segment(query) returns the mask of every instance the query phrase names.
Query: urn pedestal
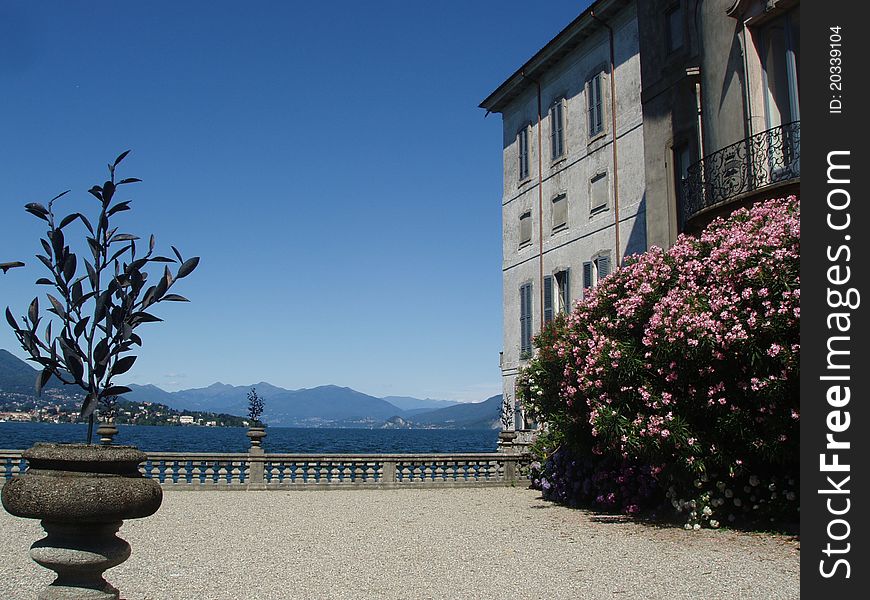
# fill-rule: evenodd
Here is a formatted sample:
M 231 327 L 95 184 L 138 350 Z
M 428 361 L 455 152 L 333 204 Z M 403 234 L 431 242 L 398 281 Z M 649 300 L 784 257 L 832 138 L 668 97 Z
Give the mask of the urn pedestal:
M 39 600 L 106 600 L 119 598 L 119 592 L 102 577 L 104 571 L 125 561 L 132 553 L 129 544 L 116 535 L 124 519 L 149 517 L 158 510 L 162 501 L 162 490 L 158 482 L 142 477 L 137 466 L 147 458 L 144 453 L 131 446 L 103 446 L 37 443 L 22 454 L 30 462 L 26 474 L 10 479 L 2 488 L 2 505 L 10 514 L 25 518 L 40 519 L 47 536 L 31 545 L 30 555 L 35 562 L 57 573 L 57 579 L 39 594 Z

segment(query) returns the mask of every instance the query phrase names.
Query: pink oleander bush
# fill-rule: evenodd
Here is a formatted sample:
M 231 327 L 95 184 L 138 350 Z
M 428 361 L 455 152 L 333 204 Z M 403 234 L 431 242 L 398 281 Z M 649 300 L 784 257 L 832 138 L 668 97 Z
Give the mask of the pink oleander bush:
M 796 520 L 797 486 L 786 483 L 797 478 L 799 434 L 799 333 L 800 311 L 799 244 L 799 200 L 793 196 L 735 211 L 728 219 L 717 219 L 697 238 L 681 236 L 668 252 L 657 248 L 626 259 L 623 266 L 599 283 L 569 315 L 554 320 L 536 339 L 536 356 L 519 377 L 517 392 L 527 410 L 549 426 L 550 437 L 574 457 L 600 456 L 611 472 L 614 464 L 655 475 L 661 495 L 647 494 L 647 498 L 667 499 L 674 508 L 687 512 L 689 525 L 718 523 L 711 511 L 750 521 L 771 516 Z M 613 508 L 634 513 L 636 504 L 628 500 Z M 542 470 L 538 481 L 561 479 L 551 470 L 549 480 Z M 767 494 L 748 493 L 764 483 Z M 558 459 L 566 465 L 578 459 Z

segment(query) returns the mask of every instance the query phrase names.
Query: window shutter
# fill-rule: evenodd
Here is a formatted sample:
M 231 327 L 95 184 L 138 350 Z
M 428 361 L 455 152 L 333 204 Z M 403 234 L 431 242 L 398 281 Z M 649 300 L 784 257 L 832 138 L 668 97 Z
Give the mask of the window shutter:
M 521 342 L 520 346 L 521 354 L 531 353 L 531 332 L 532 328 L 531 317 L 531 312 L 532 308 L 531 301 L 531 293 L 532 291 L 531 284 L 524 284 L 520 289 L 520 324 Z
M 546 276 L 543 281 L 544 287 L 544 323 L 547 323 L 553 320 L 554 311 L 553 308 L 553 276 Z
M 589 83 L 589 87 L 587 96 L 588 112 L 588 130 L 590 137 L 596 134 L 595 125 L 595 106 L 594 89 L 595 91 L 594 78 Z
M 560 292 L 562 299 L 562 305 L 565 312 L 570 312 L 571 308 L 570 301 L 570 269 L 567 269 L 562 272 L 562 278 Z
M 597 258 L 598 276 L 599 281 L 604 278 L 611 273 L 610 257 L 607 255 L 603 255 Z
M 602 116 L 603 118 L 602 103 L 601 81 L 602 79 L 601 74 L 597 74 L 594 80 L 596 91 L 595 95 L 596 99 L 596 133 L 602 131 L 603 127 Z
M 560 154 L 557 147 L 558 143 L 557 107 L 555 103 L 550 110 L 551 140 L 551 155 L 552 159 L 556 159 Z
M 593 266 L 592 262 L 583 262 L 583 286 L 584 292 L 593 286 Z

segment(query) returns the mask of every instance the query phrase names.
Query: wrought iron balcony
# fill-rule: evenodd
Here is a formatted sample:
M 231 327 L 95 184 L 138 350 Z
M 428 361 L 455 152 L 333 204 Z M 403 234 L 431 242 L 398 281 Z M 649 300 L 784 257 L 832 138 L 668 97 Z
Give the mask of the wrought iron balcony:
M 681 229 L 691 219 L 706 209 L 746 197 L 773 185 L 800 180 L 800 121 L 795 121 L 754 135 L 711 154 L 689 167 L 683 185 L 680 203 Z

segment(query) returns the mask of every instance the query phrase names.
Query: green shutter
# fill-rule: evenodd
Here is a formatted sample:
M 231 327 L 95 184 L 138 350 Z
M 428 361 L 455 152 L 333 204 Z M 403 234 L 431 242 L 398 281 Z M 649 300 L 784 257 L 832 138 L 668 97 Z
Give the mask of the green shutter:
M 583 262 L 583 281 L 584 297 L 585 295 L 585 291 L 593 286 L 593 266 L 592 262 Z
M 565 312 L 569 313 L 571 312 L 570 297 L 570 269 L 567 269 L 562 272 L 562 279 L 560 293 L 562 298 L 562 302 Z
M 553 320 L 554 311 L 553 308 L 553 276 L 546 276 L 543 281 L 544 287 L 544 323 L 548 323 Z
M 604 279 L 611 272 L 610 257 L 607 255 L 603 255 L 597 258 L 598 276 L 598 280 Z

